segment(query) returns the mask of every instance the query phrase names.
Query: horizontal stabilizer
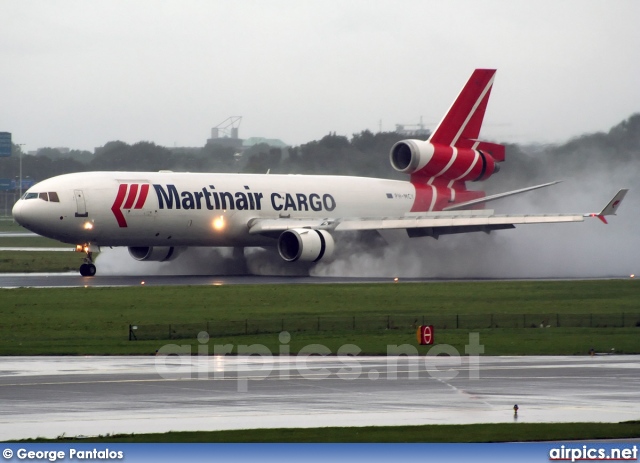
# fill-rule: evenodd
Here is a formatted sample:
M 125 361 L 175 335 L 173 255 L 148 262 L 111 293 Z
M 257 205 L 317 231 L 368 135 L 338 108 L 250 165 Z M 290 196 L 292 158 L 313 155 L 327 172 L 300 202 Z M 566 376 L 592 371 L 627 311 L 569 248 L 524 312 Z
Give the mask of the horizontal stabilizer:
M 501 162 L 505 162 L 505 154 L 506 150 L 504 145 L 493 143 L 481 141 L 476 141 L 477 145 L 475 145 L 475 149 L 490 154 L 496 161 Z
M 463 209 L 467 208 L 473 205 L 480 204 L 495 200 L 514 195 L 542 188 L 560 183 L 559 181 L 552 182 L 511 191 L 488 196 L 465 202 L 456 204 L 448 207 L 443 208 L 444 211 L 449 211 Z

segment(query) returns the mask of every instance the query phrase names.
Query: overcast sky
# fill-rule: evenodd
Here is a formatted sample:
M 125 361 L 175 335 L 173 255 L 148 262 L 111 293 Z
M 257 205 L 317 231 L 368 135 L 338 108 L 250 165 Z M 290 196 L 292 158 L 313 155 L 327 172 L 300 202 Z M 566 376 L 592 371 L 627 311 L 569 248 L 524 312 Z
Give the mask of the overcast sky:
M 0 131 L 12 131 L 14 143 L 24 143 L 26 151 L 48 146 L 90 150 L 114 139 L 132 143 L 144 140 L 167 146 L 203 146 L 213 127 L 230 116 L 243 116 L 240 135 L 279 138 L 290 144 L 301 144 L 334 132 L 348 136 L 363 129 L 392 131 L 397 123 L 417 123 L 421 115 L 430 129 L 439 121 L 475 67 L 498 68 L 483 131 L 484 138 L 514 142 L 560 142 L 586 132 L 605 131 L 640 109 L 640 2 L 604 0 L 485 1 L 287 0 L 274 1 L 148 0 L 140 1 L 0 0 Z

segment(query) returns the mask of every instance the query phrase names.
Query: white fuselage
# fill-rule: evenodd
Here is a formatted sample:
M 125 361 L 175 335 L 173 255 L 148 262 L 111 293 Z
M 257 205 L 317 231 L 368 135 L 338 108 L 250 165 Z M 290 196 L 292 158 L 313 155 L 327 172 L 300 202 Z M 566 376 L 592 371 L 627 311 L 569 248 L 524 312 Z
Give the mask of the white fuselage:
M 145 172 L 89 172 L 63 175 L 45 180 L 33 186 L 16 204 L 13 211 L 14 218 L 23 226 L 41 235 L 72 244 L 90 243 L 100 246 L 256 246 L 275 245 L 275 237 L 249 233 L 250 219 L 329 219 L 333 218 L 401 216 L 411 210 L 416 197 L 416 188 L 409 182 L 373 178 L 334 176 Z

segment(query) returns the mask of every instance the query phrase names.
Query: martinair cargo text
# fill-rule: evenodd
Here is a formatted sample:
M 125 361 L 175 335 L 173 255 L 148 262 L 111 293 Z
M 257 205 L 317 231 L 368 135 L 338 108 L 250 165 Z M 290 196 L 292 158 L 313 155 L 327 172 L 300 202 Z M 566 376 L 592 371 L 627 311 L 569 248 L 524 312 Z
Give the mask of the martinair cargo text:
M 61 175 L 41 182 L 30 188 L 13 208 L 13 216 L 18 223 L 35 233 L 75 245 L 87 254 L 79 272 L 86 277 L 97 273 L 91 254 L 102 246 L 126 246 L 133 258 L 143 261 L 169 261 L 189 246 L 275 247 L 284 261 L 318 261 L 331 258 L 335 243 L 344 231 L 364 231 L 405 230 L 410 238 L 513 228 L 518 224 L 578 222 L 589 216 L 597 217 L 606 222 L 605 216 L 614 215 L 627 190 L 620 190 L 601 212 L 589 214 L 522 215 L 496 215 L 490 210 L 479 209 L 485 202 L 551 185 L 555 182 L 490 196 L 481 191 L 468 190 L 465 183 L 484 180 L 496 173 L 505 157 L 505 146 L 478 140 L 495 75 L 495 70 L 476 69 L 446 115 L 428 140 L 409 139 L 398 142 L 391 148 L 390 159 L 393 168 L 410 176 L 408 181 L 342 176 L 278 175 L 155 172 L 96 172 Z

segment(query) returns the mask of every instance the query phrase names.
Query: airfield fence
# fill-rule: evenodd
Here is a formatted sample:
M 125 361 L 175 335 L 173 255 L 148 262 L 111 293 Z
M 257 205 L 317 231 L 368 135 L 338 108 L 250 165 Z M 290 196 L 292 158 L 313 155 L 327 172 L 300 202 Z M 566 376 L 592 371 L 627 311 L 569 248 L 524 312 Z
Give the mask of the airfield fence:
M 568 314 L 551 313 L 547 314 L 442 314 L 363 316 L 326 316 L 255 318 L 229 321 L 225 320 L 212 320 L 195 323 L 129 325 L 129 340 L 156 340 L 196 338 L 199 333 L 204 331 L 211 337 L 220 337 L 280 333 L 284 331 L 295 333 L 340 332 L 367 332 L 385 330 L 397 330 L 401 332 L 411 332 L 416 330 L 419 325 L 433 325 L 436 330 L 451 329 L 524 328 L 580 327 L 593 328 L 640 327 L 640 313 L 596 314 Z

